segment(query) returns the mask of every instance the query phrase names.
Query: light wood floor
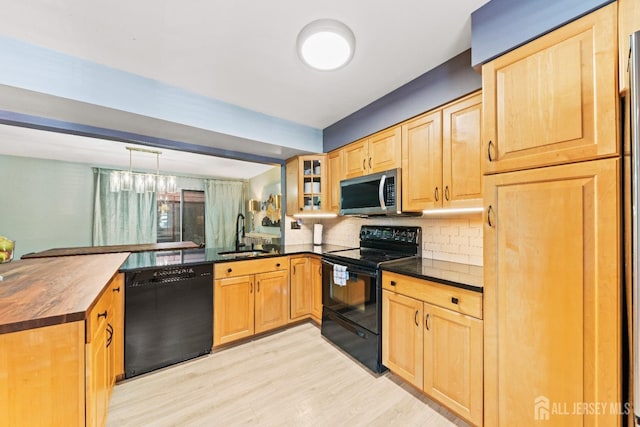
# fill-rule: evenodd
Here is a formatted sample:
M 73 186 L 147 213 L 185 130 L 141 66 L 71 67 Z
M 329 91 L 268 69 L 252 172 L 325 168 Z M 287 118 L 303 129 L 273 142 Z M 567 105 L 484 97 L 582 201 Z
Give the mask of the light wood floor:
M 448 411 L 428 399 L 390 373 L 380 376 L 374 376 L 327 341 L 322 338 L 317 327 L 307 323 L 290 329 L 150 374 L 122 382 L 115 387 L 110 404 L 107 426 L 384 426 L 468 426 Z

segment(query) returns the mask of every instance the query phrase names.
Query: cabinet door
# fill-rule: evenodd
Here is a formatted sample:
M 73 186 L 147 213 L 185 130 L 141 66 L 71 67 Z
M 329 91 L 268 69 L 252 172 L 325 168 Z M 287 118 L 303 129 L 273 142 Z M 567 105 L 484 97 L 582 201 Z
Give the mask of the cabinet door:
M 86 414 L 88 426 L 105 426 L 109 399 L 111 383 L 109 377 L 109 358 L 107 344 L 108 333 L 107 328 L 108 322 L 104 321 L 96 332 L 90 343 L 86 345 L 87 349 L 86 354 L 86 368 L 87 374 L 86 389 Z
M 90 370 L 85 370 L 86 363 L 90 363 L 90 345 L 85 343 L 85 321 L 76 321 L 15 332 L 0 334 L 0 426 L 85 426 L 85 411 L 91 407 L 85 405 L 91 398 L 88 386 L 93 377 L 89 375 Z M 87 417 L 92 414 L 87 411 Z
M 327 161 L 328 181 L 329 185 L 327 194 L 329 199 L 328 204 L 328 210 L 338 214 L 340 205 L 340 182 L 344 177 L 343 154 L 343 150 L 336 150 L 327 154 Z
M 299 186 L 299 176 L 301 172 L 299 168 L 299 162 L 297 157 L 295 157 L 287 160 L 285 166 L 286 188 L 286 214 L 291 216 L 297 213 L 301 210 L 303 205 L 302 194 L 302 190 Z
M 626 93 L 629 87 L 628 82 L 628 71 L 627 66 L 629 55 L 629 36 L 634 32 L 640 30 L 640 3 L 636 0 L 618 0 L 618 16 L 619 50 L 619 83 L 621 93 Z
M 620 196 L 619 159 L 607 159 L 489 176 L 485 177 L 485 201 L 490 222 L 484 226 L 484 246 L 486 262 L 484 268 L 485 426 L 534 426 L 534 406 L 543 400 L 547 402 L 620 402 L 620 339 Z M 596 425 L 595 419 L 588 415 L 551 415 L 550 422 L 559 425 Z M 598 425 L 619 425 L 618 416 L 608 413 L 598 417 Z
M 464 418 L 476 425 L 482 425 L 483 392 L 482 387 L 483 354 L 482 337 L 483 332 L 482 321 L 468 316 L 425 303 L 424 308 L 424 392 Z
M 442 113 L 443 123 L 442 143 L 443 151 L 443 163 L 442 167 L 443 179 L 443 206 L 455 208 L 462 207 L 482 207 L 482 165 L 483 159 L 481 153 L 482 95 L 478 93 L 454 103 L 444 108 Z
M 383 364 L 396 374 L 420 389 L 423 387 L 423 328 L 422 324 L 423 302 L 385 290 L 383 290 L 382 306 L 383 310 L 382 317 L 383 324 L 382 335 L 382 354 Z
M 254 275 L 242 276 L 215 280 L 214 291 L 214 346 L 231 342 L 238 339 L 248 337 L 254 334 Z
M 619 153 L 617 138 L 618 114 L 616 4 L 611 4 L 531 42 L 484 65 L 482 72 L 483 83 L 484 141 L 485 173 L 515 170 L 592 159 Z
M 291 258 L 290 262 L 291 282 L 291 298 L 290 318 L 293 320 L 308 316 L 311 310 L 312 288 L 309 273 L 309 261 L 308 257 L 300 257 L 298 258 Z
M 322 264 L 320 258 L 312 257 L 310 259 L 310 275 L 312 294 L 312 298 L 311 315 L 319 322 L 321 322 L 322 316 L 322 310 L 323 306 L 322 301 Z
M 367 168 L 367 139 L 363 139 L 347 145 L 343 148 L 345 178 L 351 178 L 365 175 Z
M 397 168 L 401 167 L 401 139 L 402 133 L 400 125 L 390 129 L 376 133 L 368 139 L 367 160 L 367 173 L 375 173 Z
M 409 121 L 402 126 L 402 210 L 407 211 L 418 211 L 442 206 L 442 144 L 441 111 L 439 110 Z
M 124 276 L 121 272 L 111 281 L 110 286 L 112 294 L 113 329 L 112 338 L 112 343 L 110 347 L 112 364 L 113 362 L 112 371 L 114 376 L 113 380 L 120 378 L 124 375 L 124 288 Z
M 255 333 L 267 331 L 287 324 L 288 320 L 289 297 L 288 292 L 288 273 L 285 269 L 281 271 L 274 271 L 255 275 Z

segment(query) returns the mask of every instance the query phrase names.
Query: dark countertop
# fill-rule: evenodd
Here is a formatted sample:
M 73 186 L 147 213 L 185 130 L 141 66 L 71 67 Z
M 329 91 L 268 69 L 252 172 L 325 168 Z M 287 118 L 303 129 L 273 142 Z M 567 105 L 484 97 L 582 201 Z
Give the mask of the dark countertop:
M 412 258 L 412 259 L 397 261 L 383 264 L 382 270 L 412 276 L 418 278 L 479 292 L 483 292 L 483 268 L 479 266 L 436 260 L 425 258 Z
M 100 293 L 112 278 L 129 254 L 125 253 L 61 257 L 20 260 L 0 265 L 0 275 L 4 277 L 0 284 L 0 334 L 13 332 L 75 321 L 85 320 L 86 314 L 92 307 Z
M 124 252 L 162 251 L 167 250 L 174 250 L 196 248 L 200 247 L 195 242 L 188 241 L 186 242 L 171 242 L 151 244 L 119 245 L 81 247 L 61 248 L 56 248 L 34 253 L 26 254 L 21 257 L 22 259 L 68 256 L 79 255 L 100 254 Z
M 221 255 L 222 252 L 234 251 L 234 247 L 222 248 L 204 248 L 157 252 L 155 251 L 132 253 L 121 267 L 120 271 L 124 272 L 156 267 L 160 266 L 183 265 L 190 265 L 221 262 L 231 262 L 243 260 L 279 256 L 285 256 L 299 254 L 316 254 L 320 255 L 325 253 L 350 249 L 352 248 L 334 245 L 327 245 L 315 246 L 311 244 L 298 244 L 296 245 L 265 245 L 262 249 L 268 252 L 257 256 L 231 258 Z

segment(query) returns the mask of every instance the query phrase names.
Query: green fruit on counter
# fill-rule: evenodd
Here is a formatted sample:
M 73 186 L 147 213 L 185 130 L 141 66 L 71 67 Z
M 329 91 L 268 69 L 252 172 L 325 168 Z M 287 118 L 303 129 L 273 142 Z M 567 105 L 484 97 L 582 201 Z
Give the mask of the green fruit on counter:
M 13 251 L 15 242 L 11 240 L 2 236 L 0 236 L 0 251 Z

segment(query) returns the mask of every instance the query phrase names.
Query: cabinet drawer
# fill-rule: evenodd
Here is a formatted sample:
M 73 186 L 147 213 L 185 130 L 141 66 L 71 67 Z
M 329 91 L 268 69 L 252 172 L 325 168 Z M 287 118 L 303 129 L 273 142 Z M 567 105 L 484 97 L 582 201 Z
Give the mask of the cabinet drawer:
M 382 277 L 382 284 L 383 288 L 409 297 L 417 299 L 454 311 L 472 316 L 481 319 L 483 318 L 482 310 L 482 294 L 464 289 L 459 288 L 395 273 L 384 271 Z
M 214 277 L 215 279 L 235 277 L 246 275 L 279 270 L 288 270 L 289 266 L 288 257 L 270 257 L 268 258 L 219 263 L 214 264 Z
M 98 331 L 104 330 L 105 325 L 108 317 L 113 314 L 109 312 L 112 308 L 112 292 L 110 284 L 104 289 L 100 297 L 92 309 L 88 313 L 86 320 L 86 342 L 90 343 Z

